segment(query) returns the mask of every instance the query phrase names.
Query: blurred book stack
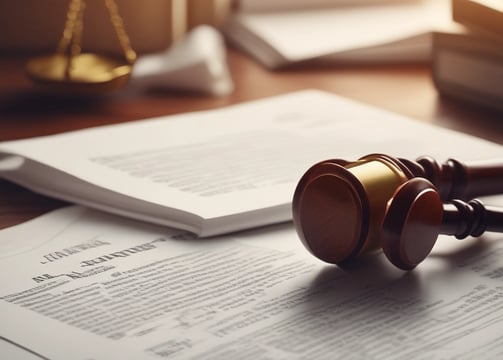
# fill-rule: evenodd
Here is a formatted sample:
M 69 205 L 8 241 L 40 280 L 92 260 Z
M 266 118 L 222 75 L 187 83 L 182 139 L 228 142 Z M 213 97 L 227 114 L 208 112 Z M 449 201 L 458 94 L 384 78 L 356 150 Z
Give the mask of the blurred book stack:
M 447 96 L 503 111 L 503 0 L 452 0 L 452 19 L 460 25 L 456 31 L 434 33 L 433 42 L 433 78 L 436 86 L 440 93 Z
M 276 69 L 301 63 L 331 64 L 342 63 L 384 63 L 430 61 L 432 39 L 432 31 L 449 28 L 452 22 L 451 17 L 450 0 L 256 0 L 236 0 L 233 12 L 224 28 L 224 32 L 231 43 L 253 57 L 269 69 Z

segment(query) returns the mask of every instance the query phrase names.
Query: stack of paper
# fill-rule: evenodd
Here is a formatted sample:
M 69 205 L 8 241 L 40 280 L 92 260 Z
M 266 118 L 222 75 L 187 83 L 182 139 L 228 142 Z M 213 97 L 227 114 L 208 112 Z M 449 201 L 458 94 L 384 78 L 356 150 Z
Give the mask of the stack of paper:
M 460 24 L 456 31 L 434 33 L 432 71 L 434 82 L 440 93 L 464 102 L 468 101 L 480 105 L 503 111 L 503 52 L 503 2 L 498 0 L 453 0 L 452 4 L 453 12 L 453 19 Z
M 432 31 L 451 27 L 450 2 L 447 0 L 411 0 L 395 2 L 368 1 L 364 4 L 339 6 L 302 9 L 297 8 L 275 11 L 245 11 L 237 12 L 232 16 L 225 29 L 225 34 L 233 44 L 247 52 L 269 68 L 278 68 L 294 63 L 309 61 L 324 62 L 385 62 L 424 61 L 430 58 Z

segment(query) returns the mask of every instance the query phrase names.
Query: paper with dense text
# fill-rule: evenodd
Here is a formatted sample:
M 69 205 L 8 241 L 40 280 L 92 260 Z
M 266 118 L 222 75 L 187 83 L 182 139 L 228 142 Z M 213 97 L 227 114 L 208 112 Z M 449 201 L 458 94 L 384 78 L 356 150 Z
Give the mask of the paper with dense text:
M 183 229 L 204 236 L 219 234 L 290 220 L 293 193 L 299 179 L 308 168 L 320 161 L 333 158 L 355 160 L 370 153 L 385 153 L 393 156 L 414 159 L 419 156 L 430 155 L 442 161 L 451 156 L 460 160 L 487 160 L 503 157 L 503 147 L 471 136 L 433 126 L 321 91 L 307 90 L 220 109 L 169 116 L 83 130 L 36 138 L 0 143 L 0 176 L 47 195 L 146 221 Z
M 0 232 L 0 337 L 20 353 L 53 360 L 100 359 L 296 359 L 370 358 L 375 359 L 457 359 L 496 358 L 503 350 L 503 244 L 501 234 L 463 241 L 442 237 L 430 256 L 412 272 L 404 272 L 393 267 L 378 253 L 345 270 L 319 261 L 307 253 L 298 240 L 292 226 L 287 224 L 211 239 L 197 239 L 188 234 L 124 219 L 79 207 L 70 207 Z

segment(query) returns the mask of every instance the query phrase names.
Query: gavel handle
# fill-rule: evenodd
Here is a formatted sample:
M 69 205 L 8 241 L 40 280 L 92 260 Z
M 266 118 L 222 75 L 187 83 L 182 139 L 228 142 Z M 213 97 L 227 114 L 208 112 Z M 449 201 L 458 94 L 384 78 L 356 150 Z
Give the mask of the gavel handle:
M 503 194 L 503 162 L 497 163 L 491 162 L 493 163 L 484 163 L 468 165 L 465 167 L 467 175 L 467 179 L 463 190 L 463 197 L 466 199 L 472 199 L 476 197 L 497 194 Z
M 503 208 L 487 206 L 477 199 L 466 202 L 459 200 L 454 200 L 449 204 L 444 204 L 443 219 L 441 229 L 442 234 L 457 236 L 455 238 L 462 239 L 471 236 L 477 237 L 482 235 L 485 231 L 492 232 L 503 232 Z
M 424 177 L 434 184 L 439 191 L 441 198 L 445 201 L 453 199 L 458 199 L 469 200 L 477 197 L 498 194 L 503 194 L 503 161 L 489 161 L 466 164 L 454 159 L 449 159 L 445 163 L 441 164 L 431 157 L 426 156 L 418 158 L 416 162 L 404 159 L 398 159 L 416 176 Z
M 498 232 L 503 232 L 503 208 L 487 207 L 478 199 L 474 199 L 467 202 L 457 199 L 445 204 L 440 198 L 436 187 L 424 178 L 415 177 L 402 184 L 395 192 L 387 205 L 386 212 L 380 227 L 380 241 L 382 249 L 389 260 L 396 266 L 404 270 L 411 270 L 427 257 L 437 240 L 439 234 L 454 235 L 460 240 L 470 236 L 478 237 L 487 231 Z

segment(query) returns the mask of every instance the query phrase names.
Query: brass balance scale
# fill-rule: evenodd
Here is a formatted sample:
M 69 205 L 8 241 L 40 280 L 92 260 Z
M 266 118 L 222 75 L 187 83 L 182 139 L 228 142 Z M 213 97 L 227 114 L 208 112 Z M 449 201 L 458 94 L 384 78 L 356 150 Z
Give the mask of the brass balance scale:
M 26 66 L 26 72 L 31 79 L 52 89 L 71 92 L 99 93 L 119 89 L 126 85 L 131 75 L 136 58 L 136 53 L 132 48 L 115 0 L 104 0 L 112 24 L 123 52 L 124 59 L 110 57 L 94 53 L 82 53 L 83 18 L 86 5 L 86 0 L 71 0 L 69 5 L 63 34 L 55 54 L 37 57 L 30 60 Z

